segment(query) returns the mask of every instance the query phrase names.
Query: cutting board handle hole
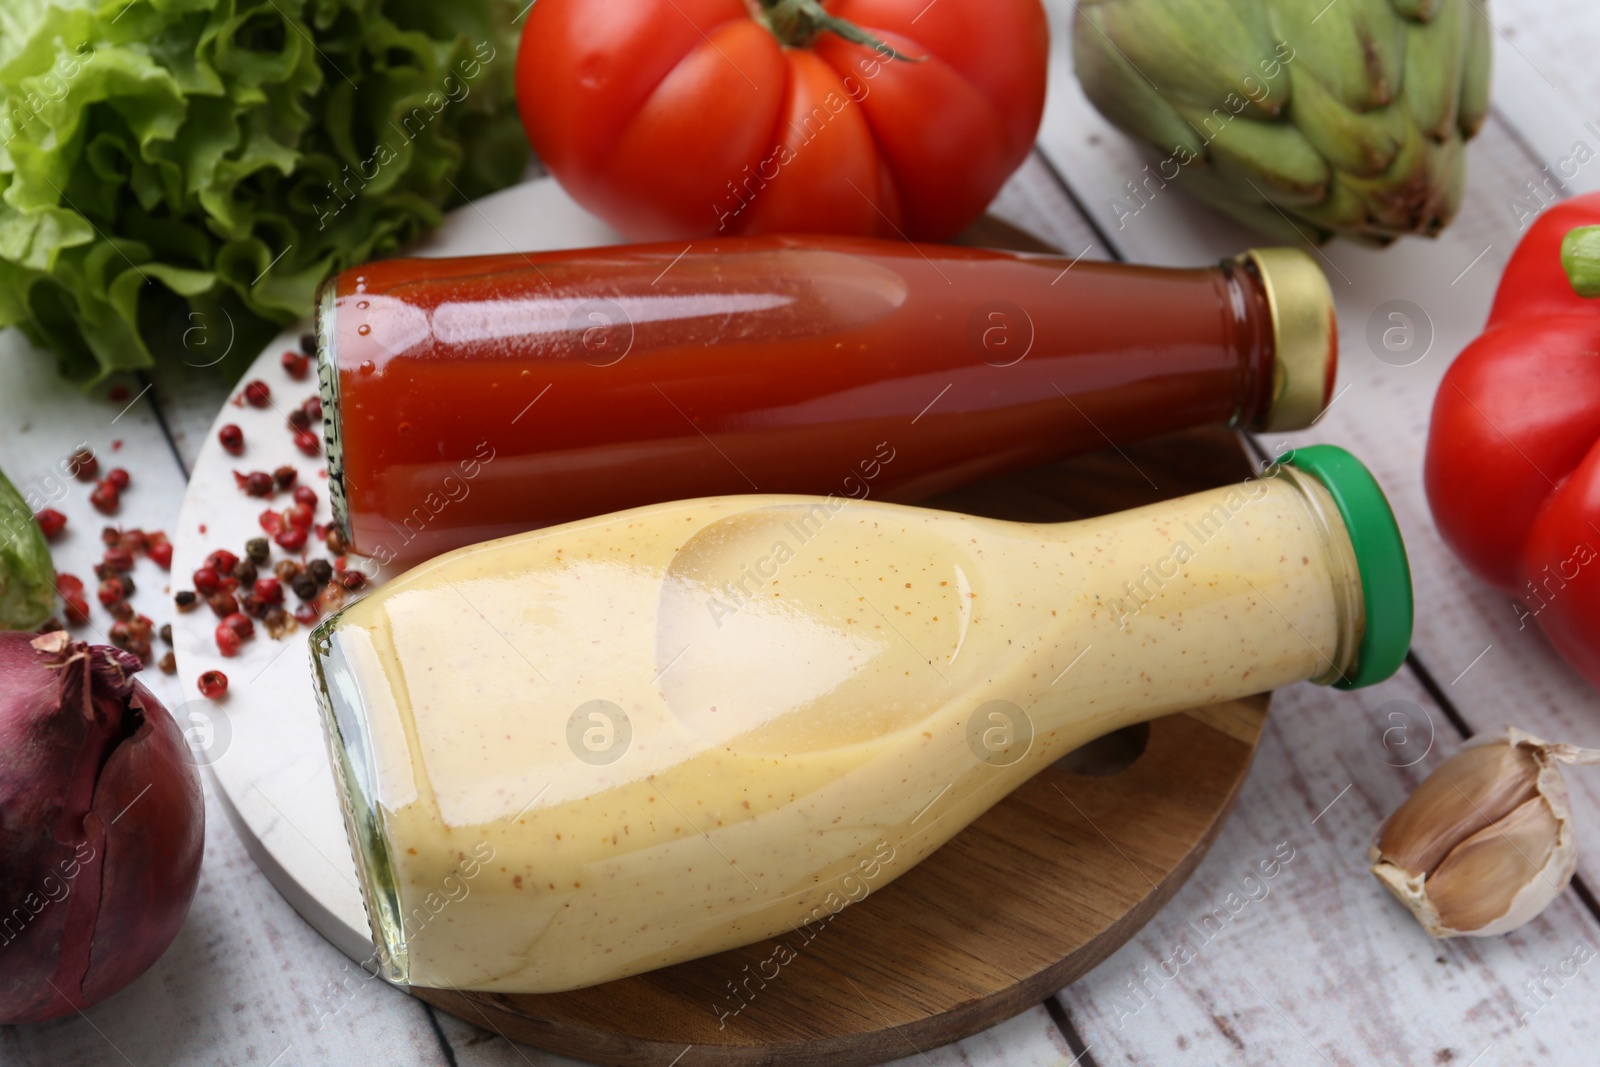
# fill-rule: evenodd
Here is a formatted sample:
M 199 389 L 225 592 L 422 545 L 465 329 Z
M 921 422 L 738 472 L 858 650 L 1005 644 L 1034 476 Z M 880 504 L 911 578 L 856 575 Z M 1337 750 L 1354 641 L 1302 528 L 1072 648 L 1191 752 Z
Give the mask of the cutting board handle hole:
M 1118 730 L 1087 743 L 1058 760 L 1056 766 L 1069 773 L 1090 777 L 1108 777 L 1121 773 L 1133 765 L 1145 751 L 1150 737 L 1149 723 L 1139 723 Z

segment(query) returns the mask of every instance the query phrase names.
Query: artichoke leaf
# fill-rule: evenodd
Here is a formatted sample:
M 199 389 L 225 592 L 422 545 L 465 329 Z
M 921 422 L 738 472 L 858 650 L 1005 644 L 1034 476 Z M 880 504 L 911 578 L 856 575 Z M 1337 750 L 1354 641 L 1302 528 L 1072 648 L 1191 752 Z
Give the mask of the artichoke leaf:
M 1440 232 L 1456 215 L 1464 199 L 1467 171 L 1465 163 L 1466 149 L 1464 143 L 1458 140 L 1452 140 L 1442 147 L 1449 149 L 1451 158 L 1443 178 L 1443 187 L 1435 207 L 1435 227 L 1432 232 Z
M 1232 217 L 1280 243 L 1293 244 L 1324 241 L 1333 233 L 1331 229 L 1314 225 L 1293 215 L 1265 200 L 1247 185 L 1241 185 L 1236 178 L 1207 171 L 1198 166 L 1188 166 L 1180 174 L 1181 188 L 1201 202 Z
M 1402 83 L 1406 21 L 1385 0 L 1264 0 L 1276 37 L 1294 50 L 1289 66 L 1304 64 L 1339 102 L 1353 111 L 1366 111 L 1389 104 L 1399 95 Z
M 1324 195 L 1330 168 L 1300 130 L 1286 122 L 1258 122 L 1237 118 L 1224 122 L 1214 113 L 1191 113 L 1184 115 L 1206 141 L 1208 157 L 1220 173 L 1228 173 L 1249 181 L 1261 196 L 1281 205 L 1313 204 Z
M 1467 38 L 1464 48 L 1463 73 L 1459 98 L 1457 123 L 1463 137 L 1470 138 L 1480 129 L 1488 113 L 1492 60 L 1492 38 L 1493 28 L 1487 14 L 1477 3 L 1473 3 L 1471 11 L 1466 13 Z
M 1461 87 L 1466 37 L 1469 30 L 1464 21 L 1464 9 L 1468 0 L 1443 0 L 1437 6 L 1434 19 L 1427 23 L 1409 23 L 1406 28 L 1405 79 L 1402 98 L 1411 117 L 1426 135 L 1437 142 L 1456 136 L 1457 110 Z
M 1218 3 L 1213 0 L 1100 0 L 1082 5 L 1081 10 L 1095 12 L 1094 26 L 1176 109 L 1195 108 L 1203 110 L 1230 104 L 1230 94 L 1245 102 L 1253 117 L 1266 117 L 1279 111 L 1289 100 L 1289 82 L 1277 59 L 1277 46 L 1256 3 Z
M 1370 224 L 1383 229 L 1404 232 L 1427 232 L 1441 191 L 1434 188 L 1428 148 L 1432 144 L 1414 126 L 1408 125 L 1406 138 L 1391 165 L 1383 174 L 1370 177 L 1346 175 L 1342 178 L 1364 203 Z
M 1449 3 L 1451 0 L 1391 0 L 1395 10 L 1405 18 L 1420 21 L 1427 21 L 1435 15 L 1442 3 Z
M 1118 128 L 1134 131 L 1142 139 L 1165 152 L 1193 158 L 1204 151 L 1200 139 L 1179 113 L 1127 59 L 1093 21 L 1100 17 L 1100 4 L 1079 7 L 1073 40 L 1074 62 L 1086 94 L 1097 109 Z
M 1374 224 L 1364 196 L 1353 188 L 1345 176 L 1335 174 L 1329 185 L 1326 197 L 1318 204 L 1301 207 L 1298 212 L 1311 225 L 1346 236 L 1361 235 L 1382 239 L 1376 243 L 1386 243 L 1393 238 L 1385 237 L 1383 230 Z
M 1336 170 L 1367 176 L 1379 175 L 1391 164 L 1405 137 L 1406 114 L 1401 108 L 1387 107 L 1364 113 L 1353 111 L 1341 104 L 1319 81 L 1308 67 L 1292 67 L 1295 97 L 1293 116 L 1295 125 Z

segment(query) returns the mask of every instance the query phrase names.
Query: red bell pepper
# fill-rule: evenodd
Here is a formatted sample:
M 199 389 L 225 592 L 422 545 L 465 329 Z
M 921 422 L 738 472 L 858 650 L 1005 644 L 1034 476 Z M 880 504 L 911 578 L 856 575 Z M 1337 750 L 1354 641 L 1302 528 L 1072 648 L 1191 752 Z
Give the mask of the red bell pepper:
M 1445 375 L 1435 401 L 1426 457 L 1425 484 L 1434 518 L 1443 538 L 1477 576 L 1514 597 L 1521 628 L 1537 625 L 1560 653 L 1593 684 L 1600 687 L 1600 301 L 1592 299 L 1600 258 L 1597 249 L 1600 221 L 1600 193 L 1567 200 L 1543 213 L 1520 242 L 1503 275 L 1484 333 L 1467 347 Z

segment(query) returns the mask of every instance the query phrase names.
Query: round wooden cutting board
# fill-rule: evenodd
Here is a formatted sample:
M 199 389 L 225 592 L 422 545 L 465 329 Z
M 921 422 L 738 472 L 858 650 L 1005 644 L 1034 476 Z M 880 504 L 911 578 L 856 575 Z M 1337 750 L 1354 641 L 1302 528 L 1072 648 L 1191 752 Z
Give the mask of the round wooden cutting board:
M 1262 696 L 1186 712 L 1113 734 L 1043 771 L 906 875 L 842 911 L 809 941 L 800 933 L 589 989 L 554 995 L 500 995 L 414 988 L 414 994 L 478 1026 L 545 1049 L 605 1065 L 768 1065 L 845 1067 L 897 1059 L 969 1036 L 1024 1011 L 1087 972 L 1132 936 L 1181 887 L 1217 834 L 1248 771 L 1270 700 Z M 954 510 L 1024 521 L 1064 521 L 1134 507 L 1243 479 L 1252 473 L 1235 434 L 1221 429 L 1197 431 L 1043 467 L 948 494 L 927 503 Z

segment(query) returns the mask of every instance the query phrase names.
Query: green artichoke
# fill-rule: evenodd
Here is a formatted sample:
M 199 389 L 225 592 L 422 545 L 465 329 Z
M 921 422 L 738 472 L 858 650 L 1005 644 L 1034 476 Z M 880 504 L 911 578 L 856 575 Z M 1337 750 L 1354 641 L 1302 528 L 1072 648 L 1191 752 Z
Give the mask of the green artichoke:
M 1073 37 L 1076 71 L 1088 97 L 1111 122 L 1156 150 L 1160 161 L 1135 178 L 1124 210 L 1131 215 L 1171 181 L 1249 226 L 1283 239 L 1324 239 L 1335 234 L 1381 246 L 1404 234 L 1438 234 L 1460 205 L 1465 183 L 1465 143 L 1487 115 L 1492 30 L 1477 0 L 1080 0 Z

